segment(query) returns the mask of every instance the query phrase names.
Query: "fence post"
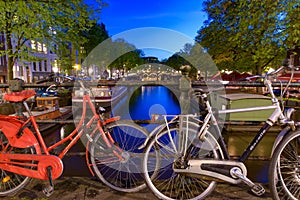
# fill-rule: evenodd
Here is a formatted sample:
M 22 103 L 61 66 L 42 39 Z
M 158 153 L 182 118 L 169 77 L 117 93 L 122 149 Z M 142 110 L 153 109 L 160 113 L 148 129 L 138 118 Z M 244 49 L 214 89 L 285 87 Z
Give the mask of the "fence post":
M 180 79 L 179 80 L 179 88 L 181 93 L 180 94 L 180 100 L 181 114 L 188 114 L 190 109 L 190 96 L 191 81 L 189 77 L 188 76 L 189 72 L 191 68 L 189 65 L 184 65 L 182 66 L 181 67 L 182 75 Z

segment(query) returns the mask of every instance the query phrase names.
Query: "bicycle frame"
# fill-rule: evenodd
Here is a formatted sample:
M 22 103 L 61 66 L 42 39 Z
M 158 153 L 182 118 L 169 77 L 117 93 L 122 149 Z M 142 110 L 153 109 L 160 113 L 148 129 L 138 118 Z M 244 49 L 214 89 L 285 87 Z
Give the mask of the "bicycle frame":
M 265 122 L 265 123 L 257 133 L 249 145 L 243 153 L 239 159 L 240 162 L 244 162 L 249 156 L 257 146 L 266 133 L 274 124 L 277 120 L 278 119 L 283 120 L 287 119 L 283 116 L 280 105 L 277 99 L 275 97 L 272 101 L 273 105 L 269 106 L 262 106 L 245 108 L 235 109 L 231 109 L 221 110 L 217 111 L 217 114 L 227 114 L 241 112 L 257 111 L 274 109 L 274 111 L 271 115 Z M 217 126 L 218 123 L 216 118 L 208 101 L 207 100 L 207 105 L 209 109 L 208 113 L 204 120 L 204 124 L 202 128 L 200 130 L 200 136 L 201 138 L 204 133 L 205 135 L 205 131 L 204 128 L 210 123 L 213 127 L 216 132 L 218 137 L 222 138 L 221 131 L 218 125 Z M 230 159 L 230 157 L 224 141 L 221 139 L 220 143 L 222 150 L 225 154 L 225 159 Z
M 252 141 L 247 148 L 243 153 L 239 160 L 240 162 L 244 162 L 256 147 L 261 140 L 265 134 L 274 124 L 279 118 L 282 123 L 292 123 L 292 121 L 288 121 L 286 117 L 282 113 L 281 109 L 280 104 L 276 98 L 272 98 L 272 105 L 268 106 L 262 106 L 245 108 L 235 109 L 230 109 L 214 111 L 210 105 L 209 101 L 206 101 L 206 105 L 208 109 L 208 112 L 205 117 L 199 131 L 199 138 L 201 138 L 205 135 L 209 125 L 212 127 L 216 133 L 218 138 L 223 138 L 222 137 L 222 133 L 218 124 L 216 115 L 220 115 L 233 113 L 254 111 L 267 110 L 274 109 L 274 111 L 271 115 L 267 120 L 265 124 L 258 132 Z M 190 117 L 194 118 L 198 116 L 189 113 L 188 115 L 168 115 L 164 116 L 165 123 L 155 128 L 145 142 L 140 148 L 144 148 L 149 140 L 158 133 L 165 128 L 169 129 L 168 128 L 170 124 L 176 122 L 177 117 L 186 117 L 186 118 Z M 230 159 L 229 153 L 224 140 L 220 139 L 219 142 L 222 150 L 224 154 L 224 158 L 228 160 Z M 175 117 L 171 121 L 167 121 L 166 117 Z
M 205 128 L 209 123 L 213 126 L 216 131 L 219 138 L 222 138 L 221 133 L 215 114 L 217 114 L 218 115 L 242 112 L 257 111 L 274 109 L 274 111 L 265 122 L 265 123 L 257 133 L 251 142 L 243 153 L 240 157 L 238 161 L 243 162 L 245 161 L 257 146 L 261 140 L 267 132 L 278 120 L 281 125 L 289 125 L 294 130 L 295 122 L 291 120 L 283 114 L 280 104 L 278 100 L 275 96 L 273 92 L 273 88 L 271 82 L 267 78 L 265 81 L 265 85 L 270 92 L 271 96 L 272 105 L 268 106 L 262 106 L 245 108 L 235 109 L 231 109 L 219 110 L 215 113 L 213 111 L 209 101 L 206 101 L 206 105 L 208 109 L 208 113 L 204 120 L 202 128 L 200 130 L 200 138 L 205 132 Z M 223 152 L 225 152 L 225 159 L 230 159 L 229 154 L 223 139 L 221 139 L 220 144 Z M 278 141 L 277 144 L 275 142 L 274 146 L 278 144 Z M 284 132 L 286 135 L 286 129 Z
M 114 143 L 113 139 L 107 137 L 103 129 L 103 125 L 116 121 L 120 119 L 120 117 L 118 117 L 112 118 L 102 122 L 102 120 L 98 114 L 97 115 L 95 107 L 93 104 L 91 100 L 89 94 L 88 96 L 87 94 L 83 96 L 83 110 L 81 118 L 74 130 L 68 136 L 43 150 L 48 153 L 52 150 L 70 140 L 71 141 L 62 151 L 58 156 L 58 157 L 62 159 L 67 153 L 77 142 L 84 133 L 84 128 L 80 130 L 81 126 L 82 127 L 90 128 L 92 124 L 96 121 L 97 121 L 97 126 L 94 130 L 91 135 L 86 135 L 88 138 L 93 136 L 97 130 L 99 130 L 102 137 L 109 148 L 111 147 L 111 143 Z M 88 103 L 93 113 L 93 115 L 91 119 L 84 125 L 84 120 L 86 113 L 86 103 Z M 39 141 L 43 144 L 44 143 L 43 139 Z

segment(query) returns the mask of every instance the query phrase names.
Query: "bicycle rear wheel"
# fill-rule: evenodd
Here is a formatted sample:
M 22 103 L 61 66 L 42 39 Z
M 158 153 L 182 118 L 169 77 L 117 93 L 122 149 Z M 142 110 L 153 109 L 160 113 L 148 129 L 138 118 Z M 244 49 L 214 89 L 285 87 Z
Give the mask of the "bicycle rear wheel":
M 92 167 L 97 177 L 105 184 L 111 188 L 123 192 L 135 192 L 140 190 L 146 187 L 143 178 L 142 173 L 141 166 L 143 155 L 143 149 L 138 149 L 144 142 L 148 135 L 148 131 L 142 127 L 137 125 L 130 121 L 121 120 L 107 125 L 109 132 L 110 136 L 114 139 L 115 143 L 112 148 L 108 148 L 104 142 L 100 134 L 96 135 L 90 147 L 90 159 Z M 121 157 L 122 155 L 123 160 L 120 160 L 112 151 L 118 151 L 118 148 L 122 150 Z
M 300 189 L 299 191 L 300 185 L 300 130 L 292 133 L 282 140 L 273 153 L 272 158 L 270 162 L 269 173 L 269 183 L 270 189 L 273 199 L 279 200 L 282 199 L 288 200 L 289 199 L 300 199 Z
M 0 169 L 0 196 L 7 196 L 15 194 L 17 192 L 28 184 L 31 179 L 32 178 L 20 175 L 4 170 Z M 28 148 L 24 149 L 19 148 L 15 148 L 9 145 L 8 140 L 4 133 L 0 130 L 0 153 L 7 153 L 28 154 L 34 154 L 34 152 L 33 148 Z
M 149 142 L 145 150 L 145 156 L 143 162 L 143 168 L 145 180 L 147 185 L 156 196 L 160 199 L 203 199 L 209 195 L 214 189 L 217 183 L 205 176 L 190 176 L 186 174 L 177 174 L 173 169 L 175 161 L 182 157 L 182 154 L 180 146 L 182 145 L 181 140 L 182 136 L 179 132 L 179 128 L 170 128 L 169 130 L 165 130 L 161 132 Z M 217 145 L 218 145 L 210 132 L 207 132 L 205 140 L 203 141 L 198 140 L 194 137 L 190 137 L 194 150 L 190 151 L 189 158 L 192 159 L 218 159 L 221 157 Z M 198 130 L 197 125 L 189 124 L 189 135 L 196 136 Z

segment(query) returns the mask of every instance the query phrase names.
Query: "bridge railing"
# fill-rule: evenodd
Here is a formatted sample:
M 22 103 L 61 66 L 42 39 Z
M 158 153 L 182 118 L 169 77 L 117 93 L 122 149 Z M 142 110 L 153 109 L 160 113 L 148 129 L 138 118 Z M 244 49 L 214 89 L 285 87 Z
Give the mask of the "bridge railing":
M 178 86 L 180 82 L 170 81 L 143 81 L 139 82 L 135 81 L 125 81 L 122 80 L 118 81 L 107 81 L 89 82 L 90 87 L 105 86 L 139 86 L 148 85 L 153 86 L 157 85 L 174 86 Z M 261 82 L 253 82 L 239 81 L 237 82 L 230 82 L 223 85 L 225 88 L 232 87 L 265 87 L 263 83 Z M 54 83 L 49 82 L 47 83 L 38 84 L 34 83 L 29 83 L 23 84 L 24 88 L 39 88 L 48 87 Z M 217 83 L 213 81 L 205 81 L 207 82 L 199 81 L 191 81 L 191 87 L 199 86 L 216 85 L 221 83 Z M 286 86 L 288 82 L 274 82 L 271 84 L 275 87 Z M 70 82 L 66 82 L 68 83 L 63 83 L 57 86 L 58 87 L 73 87 L 74 83 Z M 294 82 L 290 84 L 290 87 L 299 87 L 300 89 L 300 82 Z M 9 84 L 7 83 L 2 83 L 1 85 L 0 83 L 0 88 L 4 88 L 5 89 L 9 88 Z

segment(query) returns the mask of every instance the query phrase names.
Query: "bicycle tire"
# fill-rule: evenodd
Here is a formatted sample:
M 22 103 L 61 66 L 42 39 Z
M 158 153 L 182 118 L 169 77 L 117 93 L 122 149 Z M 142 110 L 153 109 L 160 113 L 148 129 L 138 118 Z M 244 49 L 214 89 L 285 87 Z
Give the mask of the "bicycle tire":
M 120 120 L 107 125 L 107 128 L 111 137 L 116 141 L 115 146 L 116 148 L 107 148 L 100 134 L 96 135 L 90 147 L 90 159 L 93 170 L 97 177 L 105 184 L 111 188 L 118 191 L 125 192 L 136 192 L 141 190 L 145 188 L 146 186 L 144 182 L 141 170 L 141 166 L 143 155 L 143 149 L 138 149 L 144 142 L 148 135 L 148 131 L 144 128 L 130 121 L 124 120 Z M 123 152 L 122 157 L 126 159 L 122 162 L 113 154 L 112 149 L 121 148 Z
M 9 196 L 13 195 L 23 188 L 28 184 L 31 179 L 31 178 L 14 173 L 4 170 L 0 169 L 0 196 Z M 16 148 L 9 146 L 7 137 L 6 137 L 4 133 L 0 130 L 0 152 L 3 153 L 10 153 L 27 154 L 29 153 L 34 154 L 34 149 L 32 148 Z M 2 151 L 6 150 L 5 151 L 5 152 Z
M 287 200 L 288 199 L 300 199 L 300 193 L 299 189 L 300 185 L 300 130 L 293 132 L 285 137 L 279 144 L 276 148 L 272 156 L 270 163 L 268 175 L 269 175 L 269 185 L 271 194 L 273 199 L 278 200 L 283 199 Z
M 173 170 L 173 162 L 181 155 L 178 151 L 179 137 L 179 128 L 175 127 L 168 130 L 166 129 L 157 134 L 153 139 L 149 141 L 145 150 L 145 156 L 143 162 L 143 167 L 145 182 L 155 196 L 161 199 L 203 199 L 209 195 L 216 187 L 217 182 L 204 176 L 190 176 L 182 174 L 176 174 Z M 216 145 L 216 141 L 211 133 L 207 131 L 205 142 L 198 141 L 195 147 L 198 146 L 198 151 L 193 153 L 192 158 L 205 158 L 220 159 L 221 155 L 219 151 L 214 146 Z M 189 124 L 189 134 L 193 131 L 192 135 L 196 135 L 199 129 L 196 127 L 192 128 L 194 124 Z M 171 134 L 173 141 L 176 146 L 177 150 L 172 147 L 173 145 L 168 134 Z M 158 169 L 155 165 L 156 162 L 160 163 L 160 167 Z M 201 149 L 201 144 L 205 145 L 205 149 Z M 158 156 L 159 160 L 156 160 Z

